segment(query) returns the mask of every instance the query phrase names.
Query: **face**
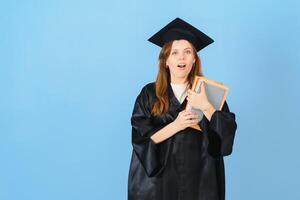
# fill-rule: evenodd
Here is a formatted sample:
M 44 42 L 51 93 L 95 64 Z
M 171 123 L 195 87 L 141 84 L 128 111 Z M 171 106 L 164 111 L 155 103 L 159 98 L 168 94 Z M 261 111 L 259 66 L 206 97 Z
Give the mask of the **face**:
M 186 81 L 189 74 L 195 61 L 195 57 L 193 52 L 193 48 L 191 44 L 186 40 L 180 39 L 182 40 L 174 40 L 172 44 L 171 51 L 169 56 L 167 59 L 166 64 L 170 71 L 171 81 L 171 82 L 176 83 L 183 83 Z

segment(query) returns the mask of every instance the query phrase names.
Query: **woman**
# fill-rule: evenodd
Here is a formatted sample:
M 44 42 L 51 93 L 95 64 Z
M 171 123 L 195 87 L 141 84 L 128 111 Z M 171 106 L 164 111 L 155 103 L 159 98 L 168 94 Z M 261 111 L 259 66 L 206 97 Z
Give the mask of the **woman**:
M 181 19 L 176 18 L 148 40 L 162 47 L 159 57 L 159 70 L 156 81 L 143 87 L 136 100 L 131 118 L 132 130 L 132 141 L 133 149 L 128 180 L 128 200 L 225 200 L 225 181 L 223 156 L 231 154 L 236 129 L 235 114 L 230 111 L 226 100 L 221 110 L 215 110 L 207 99 L 204 86 L 199 94 L 190 90 L 195 75 L 202 75 L 200 61 L 197 52 L 213 42 L 213 40 L 196 28 Z M 203 111 L 204 116 L 200 122 L 196 114 L 185 110 L 187 103 Z M 200 131 L 189 126 L 200 125 Z

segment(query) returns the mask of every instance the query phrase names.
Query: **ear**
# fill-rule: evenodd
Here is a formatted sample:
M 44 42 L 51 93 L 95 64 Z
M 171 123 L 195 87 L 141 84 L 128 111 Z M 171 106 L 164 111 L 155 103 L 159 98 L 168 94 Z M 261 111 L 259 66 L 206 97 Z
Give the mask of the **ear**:
M 168 68 L 169 64 L 168 66 L 168 61 L 166 61 L 166 63 L 165 67 Z

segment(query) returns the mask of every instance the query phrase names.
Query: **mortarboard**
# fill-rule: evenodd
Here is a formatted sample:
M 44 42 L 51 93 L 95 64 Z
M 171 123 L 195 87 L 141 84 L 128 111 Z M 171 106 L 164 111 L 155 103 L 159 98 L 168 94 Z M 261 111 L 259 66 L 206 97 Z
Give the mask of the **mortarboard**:
M 199 51 L 210 44 L 214 42 L 214 40 L 190 24 L 179 18 L 176 18 L 156 33 L 150 38 L 147 40 L 161 47 L 166 43 L 173 40 L 185 39 L 189 41 L 193 44 L 197 51 Z

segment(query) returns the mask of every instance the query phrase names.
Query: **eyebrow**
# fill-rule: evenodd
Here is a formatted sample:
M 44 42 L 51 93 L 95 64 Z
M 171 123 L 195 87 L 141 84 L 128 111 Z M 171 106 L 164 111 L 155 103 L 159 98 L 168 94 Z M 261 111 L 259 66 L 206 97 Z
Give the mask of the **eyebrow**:
M 192 49 L 189 47 L 185 48 L 184 50 L 188 49 Z M 177 49 L 171 49 L 174 50 L 179 50 Z

